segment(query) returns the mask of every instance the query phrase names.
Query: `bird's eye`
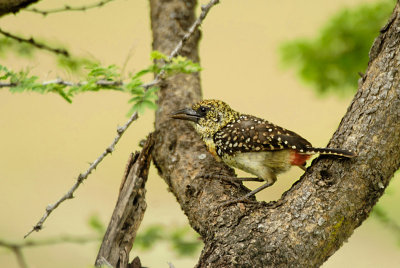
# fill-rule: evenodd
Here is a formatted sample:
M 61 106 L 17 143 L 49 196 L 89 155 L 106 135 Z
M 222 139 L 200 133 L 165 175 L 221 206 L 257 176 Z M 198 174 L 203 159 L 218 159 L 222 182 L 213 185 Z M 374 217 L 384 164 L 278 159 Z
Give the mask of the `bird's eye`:
M 205 113 L 207 112 L 207 108 L 203 106 L 200 107 L 200 112 Z

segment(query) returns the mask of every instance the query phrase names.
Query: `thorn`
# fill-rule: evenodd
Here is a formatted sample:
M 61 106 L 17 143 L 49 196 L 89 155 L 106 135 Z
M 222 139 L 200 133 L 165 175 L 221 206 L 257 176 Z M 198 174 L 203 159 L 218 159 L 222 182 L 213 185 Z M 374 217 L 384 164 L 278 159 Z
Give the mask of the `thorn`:
M 85 178 L 83 174 L 79 174 L 78 177 L 77 181 L 78 179 L 78 182 L 82 182 Z
M 37 232 L 41 230 L 42 229 L 42 225 L 40 224 L 38 224 L 34 226 L 33 229 L 33 230 Z

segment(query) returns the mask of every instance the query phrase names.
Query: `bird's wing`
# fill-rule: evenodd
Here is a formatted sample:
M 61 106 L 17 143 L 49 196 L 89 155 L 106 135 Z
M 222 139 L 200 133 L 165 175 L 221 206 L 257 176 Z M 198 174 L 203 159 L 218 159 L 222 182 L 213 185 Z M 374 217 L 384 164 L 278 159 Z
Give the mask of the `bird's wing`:
M 271 151 L 287 149 L 294 149 L 300 152 L 306 152 L 312 145 L 306 140 L 294 132 L 290 131 L 275 125 L 265 120 L 249 115 L 241 115 L 238 119 L 223 128 L 215 134 L 214 141 L 217 147 L 217 152 L 219 155 L 223 154 L 227 154 L 231 155 L 240 152 Z

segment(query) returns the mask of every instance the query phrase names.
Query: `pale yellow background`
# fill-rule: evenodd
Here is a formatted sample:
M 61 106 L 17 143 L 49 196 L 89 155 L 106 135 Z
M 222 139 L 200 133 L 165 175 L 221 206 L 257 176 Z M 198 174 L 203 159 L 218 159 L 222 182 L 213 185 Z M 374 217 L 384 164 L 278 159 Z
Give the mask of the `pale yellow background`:
M 343 6 L 354 6 L 364 1 L 359 0 L 251 1 L 224 1 L 212 9 L 203 26 L 203 37 L 200 48 L 201 63 L 205 71 L 201 72 L 204 97 L 223 99 L 236 109 L 263 117 L 297 132 L 318 146 L 324 146 L 339 123 L 351 99 L 332 96 L 323 99 L 317 98 L 311 90 L 297 80 L 293 71 L 284 71 L 279 67 L 278 46 L 282 41 L 304 36 L 313 37 L 323 22 Z M 88 163 L 94 160 L 114 138 L 117 126 L 124 124 L 129 107 L 127 95 L 110 92 L 81 94 L 75 98 L 73 104 L 69 104 L 57 95 L 21 94 L 10 94 L 7 89 L 0 90 L 0 237 L 18 242 L 42 215 L 47 204 L 54 202 L 70 188 L 78 174 L 86 170 Z M 151 38 L 148 1 L 116 0 L 103 8 L 82 12 L 62 13 L 45 17 L 26 12 L 1 18 L 1 28 L 26 36 L 42 37 L 56 45 L 65 43 L 75 55 L 92 56 L 105 65 L 114 64 L 122 66 L 130 50 L 133 54 L 126 71 L 136 71 L 150 65 Z M 148 111 L 126 133 L 116 149 L 76 192 L 76 198 L 65 202 L 51 216 L 40 233 L 34 233 L 30 238 L 38 239 L 65 234 L 88 234 L 91 230 L 86 226 L 89 215 L 96 214 L 107 223 L 115 203 L 119 185 L 129 153 L 138 149 L 138 143 L 153 127 L 153 111 Z M 396 244 L 396 237 L 373 217 L 363 224 L 348 241 L 323 267 L 400 267 L 400 249 Z M 28 249 L 24 251 L 31 267 L 87 267 L 92 264 L 97 253 L 97 243 L 84 245 L 61 245 Z M 142 226 L 159 223 L 169 226 L 180 226 L 188 222 L 166 185 L 152 168 L 147 187 L 148 208 Z M 33 73 L 47 80 L 58 77 L 71 78 L 69 73 L 55 69 L 53 58 L 45 52 L 28 61 L 11 54 L 0 63 L 16 70 L 30 66 Z M 171 262 L 177 267 L 193 267 L 198 257 L 190 258 L 178 258 L 166 244 L 162 243 L 150 252 L 133 252 L 141 257 L 142 264 L 149 267 L 168 267 L 167 262 Z M 275 185 L 259 194 L 258 199 L 277 199 L 301 174 L 301 170 L 294 170 L 280 177 Z M 17 267 L 15 256 L 0 247 L 0 267 Z M 398 198 L 392 194 L 384 197 L 386 206 L 399 222 Z M 62 1 L 45 1 L 37 6 L 43 8 L 58 7 Z M 71 6 L 94 1 L 68 1 Z M 399 189 L 399 180 L 394 179 L 391 186 Z M 254 188 L 259 184 L 248 184 Z

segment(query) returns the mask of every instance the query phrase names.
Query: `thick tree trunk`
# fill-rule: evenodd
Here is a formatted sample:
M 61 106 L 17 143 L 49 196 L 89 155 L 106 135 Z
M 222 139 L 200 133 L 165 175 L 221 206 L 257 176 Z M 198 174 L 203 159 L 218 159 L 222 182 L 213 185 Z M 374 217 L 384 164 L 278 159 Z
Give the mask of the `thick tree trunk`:
M 201 99 L 199 75 L 180 75 L 167 79 L 162 87 L 156 117 L 156 131 L 153 157 L 160 174 L 165 180 L 176 197 L 192 226 L 203 238 L 205 245 L 197 267 L 310 267 L 319 266 L 330 257 L 368 216 L 372 208 L 384 191 L 394 173 L 400 167 L 400 75 L 398 71 L 400 67 L 400 26 L 399 5 L 397 4 L 390 22 L 383 28 L 370 53 L 370 64 L 354 98 L 338 129 L 333 136 L 329 146 L 356 150 L 359 156 L 352 160 L 342 160 L 324 157 L 318 158 L 297 183 L 283 195 L 278 205 L 263 204 L 239 204 L 222 208 L 218 206 L 222 201 L 238 197 L 247 192 L 246 188 L 217 180 L 195 178 L 198 174 L 229 173 L 233 170 L 215 162 L 189 124 L 168 118 L 169 113 Z M 151 0 L 151 16 L 154 42 L 153 48 L 168 54 L 193 20 L 195 1 L 170 0 L 172 1 Z M 185 55 L 194 60 L 198 60 L 197 49 L 198 36 L 186 46 Z

